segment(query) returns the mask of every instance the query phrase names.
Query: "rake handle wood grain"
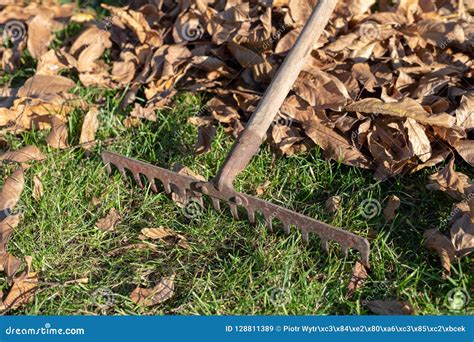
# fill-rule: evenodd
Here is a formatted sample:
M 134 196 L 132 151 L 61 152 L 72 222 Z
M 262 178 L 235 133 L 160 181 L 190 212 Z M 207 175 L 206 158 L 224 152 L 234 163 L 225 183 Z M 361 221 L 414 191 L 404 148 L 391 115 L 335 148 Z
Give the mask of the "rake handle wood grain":
M 274 120 L 277 114 L 308 58 L 312 50 L 314 45 L 322 33 L 337 3 L 337 0 L 319 0 L 296 42 L 275 75 L 261 100 L 242 133 L 234 144 L 229 154 L 219 172 L 213 181 L 214 184 L 217 189 L 232 188 L 232 184 L 235 178 L 248 164 L 252 158 L 258 151 L 262 143 L 266 136 L 267 131 Z

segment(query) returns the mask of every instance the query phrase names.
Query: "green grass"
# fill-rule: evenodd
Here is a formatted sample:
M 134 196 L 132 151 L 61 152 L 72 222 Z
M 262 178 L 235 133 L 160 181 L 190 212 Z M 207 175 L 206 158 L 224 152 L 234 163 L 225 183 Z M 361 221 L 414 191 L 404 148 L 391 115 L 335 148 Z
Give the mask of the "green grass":
M 9 243 L 8 250 L 18 257 L 32 255 L 34 269 L 40 271 L 42 284 L 33 302 L 7 314 L 51 315 L 86 314 L 368 314 L 362 302 L 368 299 L 408 299 L 419 314 L 460 314 L 448 310 L 445 301 L 450 289 L 461 287 L 474 296 L 474 266 L 472 254 L 453 265 L 451 278 L 442 281 L 438 257 L 422 247 L 422 232 L 428 228 L 438 228 L 445 232 L 452 202 L 445 194 L 425 191 L 428 176 L 435 168 L 376 184 L 370 172 L 325 161 L 317 148 L 308 154 L 284 158 L 275 157 L 266 144 L 237 181 L 236 189 L 253 195 L 257 186 L 268 180 L 272 182 L 263 198 L 367 237 L 373 231 L 378 233 L 372 241 L 371 268 L 368 281 L 349 300 L 345 295 L 357 253 L 353 251 L 345 259 L 337 245 L 332 245 L 329 254 L 324 253 L 315 237 L 306 245 L 297 232 L 268 234 L 261 220 L 254 227 L 246 221 L 234 221 L 225 209 L 221 214 L 210 208 L 191 220 L 164 193 L 154 194 L 149 188 L 141 189 L 130 179 L 122 179 L 117 172 L 108 177 L 99 156 L 100 151 L 108 149 L 168 168 L 179 162 L 207 178 L 214 176 L 234 141 L 219 128 L 210 153 L 198 157 L 193 152 L 198 130 L 186 122 L 188 117 L 195 115 L 203 104 L 200 98 L 187 94 L 180 95 L 171 109 L 159 112 L 157 123 L 143 122 L 138 128 L 126 129 L 121 122 L 126 116 L 117 109 L 121 93 L 79 88 L 74 90 L 89 102 L 101 95 L 105 102 L 100 108 L 99 143 L 88 158 L 78 146 L 61 152 L 48 148 L 43 140 L 47 132 L 27 132 L 19 136 L 5 135 L 13 149 L 29 144 L 38 145 L 47 155 L 47 161 L 35 164 L 25 172 L 27 181 L 19 207 L 25 212 Z M 174 273 L 176 277 L 176 293 L 169 301 L 152 308 L 137 307 L 128 296 L 136 286 L 150 287 L 163 277 Z M 155 249 L 116 249 L 141 242 L 139 235 L 142 228 L 165 226 L 185 236 L 191 245 L 189 249 L 154 241 Z M 360 202 L 371 197 L 384 205 L 389 194 L 396 194 L 403 201 L 394 221 L 386 223 L 381 213 L 368 221 L 360 214 Z M 122 220 L 114 232 L 100 232 L 94 224 L 113 207 L 122 214 Z M 71 113 L 69 128 L 70 144 L 76 145 L 84 112 L 77 110 Z M 333 194 L 343 197 L 341 209 L 334 217 L 324 212 L 324 201 Z M 32 198 L 32 177 L 39 174 L 46 190 L 39 202 Z M 11 168 L 2 167 L 0 186 Z M 86 277 L 89 283 L 77 284 L 68 281 Z M 472 300 L 462 313 L 474 313 Z M 7 291 L 6 279 L 2 277 L 0 290 Z M 93 198 L 100 198 L 99 206 L 93 205 Z

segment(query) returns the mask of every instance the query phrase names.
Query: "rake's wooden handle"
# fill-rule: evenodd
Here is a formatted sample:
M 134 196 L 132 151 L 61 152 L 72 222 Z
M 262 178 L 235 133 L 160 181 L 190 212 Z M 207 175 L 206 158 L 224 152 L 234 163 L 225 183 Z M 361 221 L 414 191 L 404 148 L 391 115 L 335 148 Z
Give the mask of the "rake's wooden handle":
M 260 146 L 264 139 L 269 128 L 302 69 L 316 42 L 322 33 L 337 3 L 337 0 L 319 0 L 303 29 L 295 44 L 276 73 L 259 104 L 246 126 L 244 131 L 234 144 L 231 151 L 213 182 L 218 189 L 227 188 L 231 187 L 235 178 L 248 164 L 252 158 L 258 151 Z

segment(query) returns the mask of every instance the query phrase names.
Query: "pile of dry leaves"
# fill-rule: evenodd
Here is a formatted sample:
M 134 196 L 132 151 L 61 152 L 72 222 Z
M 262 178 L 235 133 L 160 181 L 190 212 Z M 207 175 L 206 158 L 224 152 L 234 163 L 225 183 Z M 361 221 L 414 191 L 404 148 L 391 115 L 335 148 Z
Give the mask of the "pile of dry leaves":
M 78 8 L 73 4 L 59 5 L 54 1 L 24 3 L 12 0 L 0 10 L 0 23 L 4 31 L 0 51 L 2 69 L 9 74 L 22 67 L 22 55 L 26 49 L 37 62 L 36 73 L 19 88 L 3 87 L 0 96 L 0 130 L 15 132 L 32 129 L 52 128 L 47 143 L 56 148 L 68 147 L 66 124 L 70 110 L 79 107 L 87 110 L 80 141 L 87 148 L 92 147 L 98 125 L 98 111 L 69 92 L 76 84 L 125 90 L 120 108 L 133 107 L 126 124 L 132 125 L 141 119 L 156 120 L 155 110 L 169 104 L 176 92 L 182 90 L 207 93 L 210 99 L 198 116 L 191 118 L 190 122 L 200 127 L 196 151 L 201 154 L 209 150 L 215 123 L 221 123 L 234 137 L 240 133 L 279 66 L 298 36 L 316 0 L 180 0 L 140 0 L 127 7 L 102 6 L 110 15 L 99 20 L 91 10 Z M 465 202 L 473 191 L 469 178 L 453 170 L 455 158 L 474 165 L 474 111 L 474 60 L 474 0 L 379 0 L 348 0 L 339 2 L 330 22 L 321 38 L 315 42 L 311 57 L 300 74 L 267 136 L 274 149 L 284 155 L 308 151 L 318 145 L 326 157 L 350 165 L 374 170 L 375 178 L 384 179 L 438 164 L 450 156 L 450 163 L 443 171 L 433 175 L 431 188 L 442 190 Z M 453 217 L 452 240 L 440 251 L 438 233 L 427 233 L 427 245 L 439 250 L 446 270 L 454 257 L 472 250 L 472 226 L 467 208 L 462 203 Z M 83 28 L 77 35 L 66 39 L 58 49 L 49 48 L 55 32 L 64 28 L 70 22 L 80 23 Z M 135 100 L 144 97 L 146 102 Z

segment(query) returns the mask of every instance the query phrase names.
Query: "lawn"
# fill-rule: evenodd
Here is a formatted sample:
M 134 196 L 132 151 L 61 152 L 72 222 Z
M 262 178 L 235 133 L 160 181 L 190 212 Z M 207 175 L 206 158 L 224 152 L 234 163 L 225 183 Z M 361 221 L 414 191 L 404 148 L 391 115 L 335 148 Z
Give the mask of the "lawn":
M 450 279 L 442 280 L 438 256 L 422 247 L 422 232 L 429 227 L 446 231 L 452 202 L 445 194 L 426 190 L 427 178 L 437 169 L 429 168 L 414 175 L 406 175 L 380 183 L 373 180 L 373 172 L 345 166 L 325 160 L 317 149 L 308 154 L 285 157 L 276 156 L 266 144 L 235 183 L 238 191 L 254 194 L 258 186 L 270 181 L 262 198 L 369 238 L 372 249 L 369 277 L 350 299 L 345 295 L 357 254 L 352 250 L 346 259 L 337 245 L 331 245 L 329 254 L 325 254 L 315 236 L 306 245 L 298 232 L 269 234 L 262 219 L 255 225 L 233 220 L 227 208 L 220 213 L 210 207 L 191 218 L 164 193 L 155 194 L 147 187 L 140 189 L 131 178 L 123 180 L 117 171 L 108 177 L 99 153 L 106 148 L 168 169 L 178 163 L 209 179 L 215 174 L 234 141 L 219 127 L 210 152 L 199 156 L 193 152 L 198 130 L 186 120 L 199 113 L 204 103 L 202 98 L 186 93 L 179 94 L 172 108 L 157 112 L 158 122 L 141 122 L 137 128 L 126 128 L 122 123 L 127 111 L 118 110 L 121 91 L 106 91 L 78 86 L 73 91 L 89 102 L 101 97 L 99 142 L 88 157 L 78 145 L 62 151 L 50 149 L 43 140 L 47 132 L 34 131 L 15 136 L 8 133 L 4 136 L 14 150 L 29 143 L 38 146 L 47 154 L 47 160 L 34 164 L 26 172 L 26 185 L 18 207 L 23 217 L 8 246 L 12 255 L 33 257 L 33 268 L 41 272 L 39 291 L 31 303 L 6 314 L 51 315 L 100 314 L 282 314 L 368 314 L 364 301 L 389 299 L 408 300 L 418 314 L 474 314 L 473 301 L 461 312 L 450 311 L 446 301 L 451 289 L 462 288 L 474 296 L 474 265 L 472 254 L 453 264 Z M 152 308 L 138 306 L 128 297 L 136 286 L 150 287 L 163 277 L 175 274 L 175 295 L 168 301 Z M 367 199 L 377 200 L 384 208 L 389 194 L 401 198 L 401 205 L 394 220 L 388 224 L 380 212 L 369 220 L 362 212 L 361 203 Z M 141 229 L 161 226 L 174 230 L 189 240 L 189 248 L 163 242 L 139 239 Z M 122 220 L 113 232 L 103 232 L 94 226 L 113 207 L 122 215 Z M 68 127 L 71 147 L 77 143 L 84 112 L 78 109 L 71 114 Z M 332 195 L 342 196 L 341 209 L 334 215 L 326 214 L 324 202 Z M 39 175 L 44 185 L 44 196 L 36 201 L 32 196 L 34 175 Z M 13 169 L 6 165 L 1 168 L 1 183 Z M 458 168 L 472 177 L 472 168 L 458 164 Z M 1 281 L 7 291 L 6 281 L 3 275 Z

